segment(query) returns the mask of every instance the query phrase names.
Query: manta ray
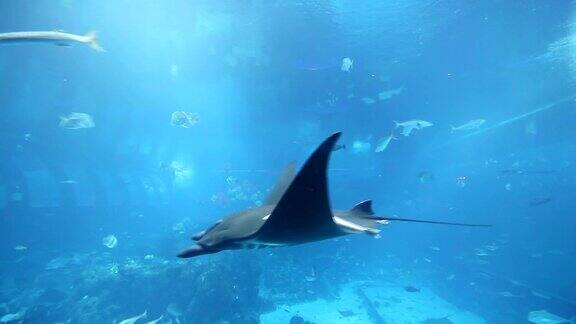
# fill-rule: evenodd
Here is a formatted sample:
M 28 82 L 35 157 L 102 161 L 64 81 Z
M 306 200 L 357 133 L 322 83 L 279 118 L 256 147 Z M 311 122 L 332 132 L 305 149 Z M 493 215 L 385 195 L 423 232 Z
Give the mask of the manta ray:
M 336 132 L 321 143 L 306 161 L 298 173 L 295 172 L 294 162 L 290 163 L 286 168 L 262 206 L 237 212 L 217 222 L 207 229 L 191 237 L 196 243 L 180 252 L 177 257 L 186 258 L 219 252 L 224 250 L 247 249 L 296 245 L 329 239 L 351 234 L 362 233 L 376 237 L 380 236 L 378 226 L 394 221 L 403 221 L 464 226 L 491 226 L 489 225 L 469 224 L 401 218 L 375 215 L 372 208 L 372 201 L 368 200 L 360 202 L 350 210 L 331 210 L 328 188 L 327 170 L 330 156 L 341 134 Z

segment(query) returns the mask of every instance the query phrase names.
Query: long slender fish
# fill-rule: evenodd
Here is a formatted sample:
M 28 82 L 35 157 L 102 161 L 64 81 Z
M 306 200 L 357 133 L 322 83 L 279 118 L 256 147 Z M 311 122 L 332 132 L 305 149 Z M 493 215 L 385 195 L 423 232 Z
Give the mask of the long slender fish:
M 59 46 L 69 46 L 73 43 L 80 43 L 85 44 L 95 50 L 104 52 L 104 50 L 98 42 L 97 36 L 97 32 L 90 32 L 85 35 L 79 35 L 68 33 L 61 31 L 32 31 L 28 32 L 18 32 L 0 33 L 0 44 L 7 43 L 20 43 L 41 42 L 52 43 Z

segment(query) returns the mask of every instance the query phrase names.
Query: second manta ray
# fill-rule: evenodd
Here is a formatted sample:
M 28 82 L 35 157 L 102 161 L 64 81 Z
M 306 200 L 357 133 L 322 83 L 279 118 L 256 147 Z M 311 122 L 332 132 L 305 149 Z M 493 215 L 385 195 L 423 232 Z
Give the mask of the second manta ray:
M 332 210 L 328 196 L 327 169 L 330 156 L 341 133 L 335 133 L 329 137 L 312 153 L 299 172 L 295 174 L 293 162 L 288 166 L 279 179 L 263 206 L 237 212 L 217 222 L 209 228 L 193 236 L 195 244 L 179 253 L 177 257 L 186 258 L 219 252 L 224 250 L 243 249 L 296 245 L 333 238 L 349 234 L 363 233 L 378 237 L 379 231 L 378 226 L 393 221 L 403 221 L 466 226 L 490 226 L 486 225 L 466 224 L 420 220 L 381 216 L 375 216 L 369 200 L 361 202 L 349 210 Z

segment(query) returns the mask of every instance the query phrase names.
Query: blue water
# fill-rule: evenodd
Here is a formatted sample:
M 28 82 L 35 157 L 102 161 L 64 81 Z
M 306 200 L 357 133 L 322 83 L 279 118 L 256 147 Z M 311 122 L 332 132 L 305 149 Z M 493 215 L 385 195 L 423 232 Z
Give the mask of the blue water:
M 159 323 L 265 323 L 263 315 L 285 307 L 320 300 L 337 301 L 345 285 L 357 283 L 413 286 L 441 297 L 460 311 L 473 313 L 488 323 L 527 323 L 530 311 L 544 310 L 567 319 L 576 315 L 576 200 L 576 56 L 575 3 L 571 1 L 223 1 L 41 1 L 0 1 L 0 32 L 61 30 L 80 35 L 96 30 L 103 53 L 78 42 L 66 47 L 43 43 L 0 44 L 0 317 L 12 314 L 14 323 L 116 323 L 147 311 L 145 322 L 164 316 Z M 339 130 L 346 148 L 333 152 L 328 176 L 332 207 L 347 210 L 363 199 L 373 199 L 376 215 L 494 225 L 488 229 L 396 222 L 383 226 L 380 240 L 361 234 L 292 247 L 229 251 L 182 260 L 175 255 L 190 242 L 190 236 L 233 212 L 262 204 L 284 166 L 292 160 L 302 164 L 322 139 Z M 76 129 L 62 128 L 61 119 L 75 112 L 91 115 L 96 127 Z M 405 137 L 393 123 L 419 119 L 434 123 Z M 401 315 L 379 310 L 369 316 L 373 323 L 403 323 Z M 187 111 L 197 118 L 187 129 L 170 123 L 174 111 Z M 335 322 L 359 323 L 357 316 L 371 307 L 343 309 Z M 479 129 L 450 132 L 452 127 L 477 119 L 486 120 Z M 314 322 L 313 314 L 287 311 L 293 323 Z M 377 141 L 394 131 L 395 137 L 384 152 L 374 153 Z M 109 249 L 102 240 L 112 234 L 118 244 Z M 446 313 L 441 323 L 465 323 Z M 344 57 L 354 61 L 350 71 L 341 70 Z M 407 314 L 422 311 L 418 307 L 406 310 Z

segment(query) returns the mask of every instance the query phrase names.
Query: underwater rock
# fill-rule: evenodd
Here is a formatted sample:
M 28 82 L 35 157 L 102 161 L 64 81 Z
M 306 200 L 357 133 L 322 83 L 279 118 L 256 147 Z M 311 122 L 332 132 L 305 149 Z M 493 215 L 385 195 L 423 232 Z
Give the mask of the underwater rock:
M 453 324 L 453 322 L 446 317 L 442 318 L 436 318 L 424 320 L 422 323 L 425 324 Z
M 294 315 L 290 320 L 290 324 L 314 324 L 313 322 L 307 321 L 302 317 L 298 315 Z

